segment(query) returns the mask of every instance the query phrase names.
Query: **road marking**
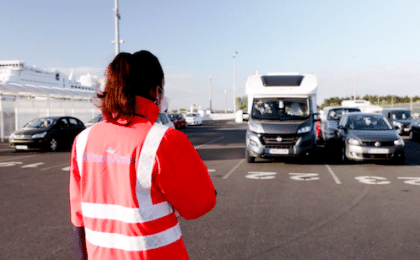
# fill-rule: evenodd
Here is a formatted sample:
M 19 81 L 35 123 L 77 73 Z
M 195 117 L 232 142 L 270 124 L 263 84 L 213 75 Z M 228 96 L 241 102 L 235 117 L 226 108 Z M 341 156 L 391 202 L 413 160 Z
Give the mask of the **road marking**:
M 207 143 L 202 144 L 197 146 L 195 146 L 195 149 L 199 148 L 208 144 L 210 144 L 224 138 L 224 136 L 221 137 Z
M 317 177 L 320 175 L 317 173 L 289 173 L 291 179 L 299 181 L 307 181 L 318 180 L 321 178 Z
M 341 184 L 341 181 L 339 179 L 328 164 L 325 164 L 325 165 L 327 168 L 330 174 L 333 178 L 336 183 L 337 184 Z
M 223 175 L 223 179 L 227 179 L 239 166 L 245 159 L 242 159 L 233 169 L 224 176 Z
M 63 163 L 65 164 L 61 164 L 53 166 L 40 169 L 42 171 L 54 168 L 61 167 L 69 164 L 67 163 Z
M 12 161 L 8 162 L 0 162 L 0 167 L 6 167 L 15 166 L 19 164 L 24 164 L 21 162 Z
M 37 155 L 26 155 L 28 156 L 23 156 L 13 157 L 13 159 L 19 159 L 33 157 Z M 0 160 L 0 162 L 7 161 L 7 160 L 11 160 L 11 158 L 8 158 Z
M 244 177 L 251 179 L 274 179 L 276 174 L 278 174 L 275 172 L 250 172 Z
M 386 179 L 385 177 L 375 176 L 359 176 L 354 178 L 358 180 L 358 181 L 365 184 L 376 185 L 390 184 L 391 182 Z
M 213 169 L 208 169 L 208 172 L 211 173 L 215 172 L 217 170 Z
M 39 163 L 30 164 L 22 166 L 20 167 L 23 168 L 35 168 L 39 166 L 39 165 L 43 165 L 44 163 L 43 162 L 39 162 Z
M 420 185 L 420 178 L 418 177 L 398 177 L 398 179 L 403 179 L 407 181 L 404 181 L 404 183 L 412 185 Z

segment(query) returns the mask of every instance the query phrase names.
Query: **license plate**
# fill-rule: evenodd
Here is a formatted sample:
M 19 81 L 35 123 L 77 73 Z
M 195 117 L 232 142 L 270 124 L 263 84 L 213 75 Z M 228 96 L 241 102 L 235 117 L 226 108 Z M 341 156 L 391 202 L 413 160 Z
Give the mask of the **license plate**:
M 269 149 L 269 154 L 289 154 L 289 150 L 287 149 Z
M 28 149 L 28 146 L 26 145 L 17 145 L 16 144 L 15 149 L 26 150 Z
M 389 153 L 389 149 L 383 148 L 370 148 L 368 151 L 368 153 L 373 154 L 387 154 Z

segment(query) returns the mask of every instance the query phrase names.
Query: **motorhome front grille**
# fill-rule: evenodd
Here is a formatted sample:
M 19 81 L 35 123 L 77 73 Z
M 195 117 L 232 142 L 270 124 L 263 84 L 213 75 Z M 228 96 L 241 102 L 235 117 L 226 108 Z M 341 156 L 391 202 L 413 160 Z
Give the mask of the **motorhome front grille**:
M 261 139 L 264 145 L 276 145 L 287 146 L 291 146 L 295 145 L 299 137 L 296 135 L 287 135 L 269 134 L 264 134 Z

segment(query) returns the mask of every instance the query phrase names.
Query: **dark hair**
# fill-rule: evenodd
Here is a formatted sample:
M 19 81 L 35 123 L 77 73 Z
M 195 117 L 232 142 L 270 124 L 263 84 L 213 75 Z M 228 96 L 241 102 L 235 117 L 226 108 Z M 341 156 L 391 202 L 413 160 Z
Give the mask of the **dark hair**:
M 108 66 L 105 73 L 105 90 L 97 95 L 101 101 L 100 108 L 104 116 L 109 120 L 114 121 L 123 116 L 133 117 L 135 113 L 135 96 L 142 96 L 155 102 L 155 97 L 150 95 L 150 91 L 155 89 L 159 85 L 161 90 L 164 77 L 163 71 L 159 61 L 153 54 L 148 51 L 143 50 L 132 54 L 123 52 L 118 54 Z

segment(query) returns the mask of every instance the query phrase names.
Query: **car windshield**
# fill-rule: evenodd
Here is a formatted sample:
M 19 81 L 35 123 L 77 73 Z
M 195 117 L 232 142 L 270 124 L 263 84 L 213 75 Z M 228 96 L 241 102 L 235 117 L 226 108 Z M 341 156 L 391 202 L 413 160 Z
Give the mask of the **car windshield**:
M 38 118 L 40 119 L 36 119 L 29 122 L 23 127 L 25 128 L 48 128 L 52 126 L 55 123 L 56 119 L 50 118 Z
M 253 119 L 260 120 L 298 120 L 307 119 L 310 115 L 310 107 L 308 99 L 295 99 L 273 98 L 256 98 L 253 102 L 252 110 L 251 115 Z
M 410 112 L 408 111 L 396 111 L 392 112 L 392 119 L 395 120 L 405 120 L 411 118 Z
M 360 110 L 359 109 L 351 108 L 341 108 L 337 109 L 332 109 L 328 112 L 328 116 L 327 119 L 330 120 L 340 120 L 343 115 L 347 113 L 354 112 L 360 112 Z
M 198 114 L 189 113 L 185 115 L 187 116 L 185 117 L 196 117 L 197 115 Z
M 355 116 L 349 117 L 348 121 L 346 125 L 347 128 L 353 130 L 392 130 L 393 128 L 390 123 L 386 120 L 385 120 L 383 116 L 377 115 L 359 115 Z

